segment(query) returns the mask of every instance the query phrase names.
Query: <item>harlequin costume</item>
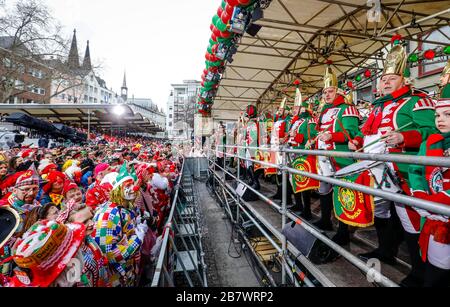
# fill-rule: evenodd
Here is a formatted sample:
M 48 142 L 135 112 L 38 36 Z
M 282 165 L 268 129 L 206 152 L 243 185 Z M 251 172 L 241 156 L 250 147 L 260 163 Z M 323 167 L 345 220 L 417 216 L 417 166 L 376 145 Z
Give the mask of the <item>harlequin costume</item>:
M 308 103 L 302 101 L 302 96 L 299 88 L 297 85 L 294 106 L 293 115 L 290 126 L 288 144 L 294 149 L 305 149 L 306 144 L 314 139 L 317 134 L 316 127 L 317 123 L 312 114 L 312 109 Z M 306 219 L 311 219 L 310 202 L 310 190 L 319 188 L 319 181 L 309 178 L 309 177 L 290 174 L 290 181 L 297 207 L 296 210 L 301 211 L 301 216 Z M 290 154 L 291 167 L 303 171 L 317 173 L 316 158 L 315 156 L 308 156 L 297 154 Z
M 123 164 L 114 184 L 110 200 L 98 208 L 95 214 L 94 219 L 95 227 L 92 236 L 107 258 L 111 271 L 111 283 L 112 287 L 121 286 L 127 287 L 136 285 L 137 278 L 136 274 L 138 270 L 141 244 L 143 236 L 140 238 L 137 233 L 138 224 L 136 211 L 134 209 L 134 201 L 125 200 L 122 190 L 122 185 L 129 181 L 134 182 L 126 168 L 126 164 Z
M 422 222 L 419 243 L 422 259 L 425 263 L 425 286 L 447 286 L 450 279 L 450 226 L 449 217 L 444 217 L 425 210 L 417 209 L 421 214 Z M 419 198 L 435 202 L 446 205 L 450 205 L 450 172 L 447 168 L 421 165 L 410 165 L 409 170 L 409 180 L 413 196 Z M 448 157 L 450 152 L 450 132 L 430 135 L 421 145 L 418 155 L 423 156 Z M 436 104 L 436 110 L 440 108 L 448 108 L 450 111 L 450 84 L 446 84 L 442 90 L 441 95 Z M 443 71 L 443 75 L 450 74 L 450 61 Z

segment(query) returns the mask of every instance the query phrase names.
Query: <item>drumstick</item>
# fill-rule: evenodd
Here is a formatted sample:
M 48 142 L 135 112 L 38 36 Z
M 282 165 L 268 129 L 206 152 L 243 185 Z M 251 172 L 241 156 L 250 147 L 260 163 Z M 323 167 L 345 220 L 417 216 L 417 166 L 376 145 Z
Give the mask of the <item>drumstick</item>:
M 383 136 L 378 139 L 370 143 L 355 151 L 355 152 L 359 152 L 370 146 L 371 146 L 387 138 L 387 136 Z M 413 124 L 413 122 L 409 122 L 411 123 L 406 124 L 403 126 L 398 128 L 391 132 L 397 132 Z
M 344 127 L 342 123 L 339 119 L 340 118 L 336 118 L 336 119 L 338 122 L 338 123 L 343 131 L 342 131 L 346 137 L 347 137 L 349 141 L 352 141 L 352 139 L 347 131 Z

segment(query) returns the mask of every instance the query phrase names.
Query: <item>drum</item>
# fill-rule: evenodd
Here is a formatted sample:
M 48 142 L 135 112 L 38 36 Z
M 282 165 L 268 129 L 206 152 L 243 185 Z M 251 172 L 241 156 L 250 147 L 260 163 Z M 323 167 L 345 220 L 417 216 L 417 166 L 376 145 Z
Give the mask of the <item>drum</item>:
M 317 159 L 317 170 L 318 174 L 324 176 L 329 177 L 334 175 L 335 173 L 335 171 L 333 166 L 329 157 L 318 156 Z
M 394 193 L 398 193 L 402 190 L 395 176 L 395 173 L 389 163 L 377 161 L 361 161 L 348 166 L 336 172 L 335 177 L 348 179 L 356 174 L 361 174 L 366 171 L 368 171 L 370 177 L 373 178 L 370 188 L 380 189 Z M 390 218 L 390 201 L 379 197 L 370 195 L 368 199 L 373 199 L 373 203 L 375 204 L 374 213 L 376 217 L 385 218 Z
M 317 170 L 318 174 L 324 176 L 329 177 L 334 175 L 335 171 L 334 166 L 333 166 L 329 157 L 319 156 L 317 158 Z M 328 150 L 327 145 L 324 141 L 318 140 L 318 149 Z
M 379 131 L 379 133 L 375 135 L 369 135 L 364 137 L 364 153 L 377 153 L 382 154 L 387 153 L 387 147 L 385 142 L 381 140 L 382 135 Z M 376 142 L 376 140 L 380 140 L 381 141 Z M 366 145 L 371 144 L 373 145 L 368 146 Z
M 341 169 L 335 173 L 335 178 L 341 178 L 360 173 L 368 169 L 370 173 L 375 180 L 375 184 L 374 188 L 380 189 L 394 193 L 397 193 L 401 191 L 401 188 L 391 167 L 387 163 L 379 161 L 360 161 Z

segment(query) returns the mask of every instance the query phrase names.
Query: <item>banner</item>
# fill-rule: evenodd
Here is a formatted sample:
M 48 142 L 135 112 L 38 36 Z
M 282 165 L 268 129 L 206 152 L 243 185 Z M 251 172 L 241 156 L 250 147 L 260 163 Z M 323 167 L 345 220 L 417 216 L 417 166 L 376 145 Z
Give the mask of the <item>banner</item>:
M 333 188 L 334 190 L 333 197 L 334 209 L 337 219 L 348 225 L 360 227 L 367 227 L 373 225 L 374 221 L 374 197 L 371 195 L 365 194 L 361 192 L 335 185 Z M 361 173 L 350 175 L 341 179 L 344 181 L 364 185 L 370 187 L 374 187 L 374 180 L 367 169 Z
M 264 152 L 264 161 L 268 163 L 271 163 L 276 164 L 277 162 L 275 156 L 276 153 L 274 152 L 273 152 L 268 151 Z M 277 168 L 266 166 L 265 165 L 264 174 L 266 176 L 273 175 L 277 174 Z
M 291 174 L 290 179 L 294 194 L 305 191 L 314 189 L 318 189 L 320 185 L 319 181 L 308 177 L 295 174 Z M 297 170 L 317 174 L 317 167 L 316 156 L 298 156 L 292 163 L 291 167 Z

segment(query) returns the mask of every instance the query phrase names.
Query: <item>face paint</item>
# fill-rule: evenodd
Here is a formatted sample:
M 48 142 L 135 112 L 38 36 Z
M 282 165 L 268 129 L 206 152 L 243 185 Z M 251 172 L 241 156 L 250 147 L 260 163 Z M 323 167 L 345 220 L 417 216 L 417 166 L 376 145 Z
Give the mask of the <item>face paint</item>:
M 134 200 L 136 198 L 136 194 L 134 190 L 134 188 L 132 184 L 129 184 L 123 188 L 123 193 L 125 201 L 126 200 Z

